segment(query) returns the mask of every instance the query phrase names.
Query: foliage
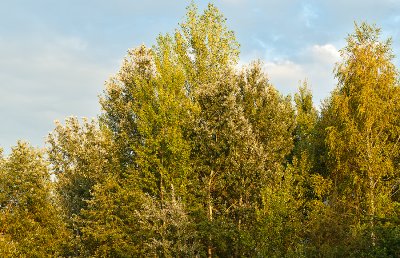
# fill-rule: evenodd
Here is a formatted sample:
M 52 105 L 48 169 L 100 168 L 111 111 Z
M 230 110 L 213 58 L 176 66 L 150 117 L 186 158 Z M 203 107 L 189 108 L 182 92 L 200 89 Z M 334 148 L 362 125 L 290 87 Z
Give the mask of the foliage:
M 398 72 L 392 61 L 393 56 L 390 46 L 390 40 L 379 42 L 380 30 L 364 23 L 356 27 L 355 33 L 349 36 L 347 40 L 348 44 L 341 52 L 344 61 L 336 67 L 336 76 L 339 82 L 338 86 L 323 111 L 323 118 L 326 124 L 325 130 L 326 134 L 325 138 L 327 155 L 327 170 L 336 187 L 331 199 L 332 206 L 345 217 L 348 225 L 354 225 L 356 230 L 369 229 L 371 245 L 376 246 L 377 236 L 374 227 L 380 227 L 380 219 L 393 216 L 395 202 L 392 198 L 393 189 L 397 187 L 398 175 L 399 139 L 400 126 L 398 108 L 399 104 L 398 85 Z
M 400 178 L 400 93 L 398 71 L 394 64 L 390 40 L 380 41 L 380 29 L 363 23 L 355 26 L 355 32 L 347 37 L 347 46 L 341 50 L 342 61 L 333 70 L 339 84 L 319 110 L 313 105 L 312 94 L 307 81 L 303 81 L 294 97 L 282 95 L 270 82 L 260 61 L 251 62 L 247 67 L 239 68 L 239 45 L 220 11 L 212 3 L 201 13 L 193 2 L 187 9 L 187 16 L 173 34 L 160 35 L 152 49 L 143 45 L 129 50 L 118 73 L 108 80 L 99 101 L 103 111 L 97 120 L 67 118 L 64 125 L 58 122 L 48 138 L 45 153 L 20 141 L 5 158 L 0 148 L 0 257 L 289 257 L 398 257 L 400 253 Z
M 18 142 L 12 151 L 8 158 L 3 158 L 0 162 L 0 171 L 1 175 L 0 190 L 0 247 L 0 256 L 49 257 L 59 256 L 63 254 L 63 249 L 68 247 L 70 236 L 53 192 L 51 185 L 50 176 L 47 163 L 43 158 L 43 152 L 34 149 L 24 142 Z

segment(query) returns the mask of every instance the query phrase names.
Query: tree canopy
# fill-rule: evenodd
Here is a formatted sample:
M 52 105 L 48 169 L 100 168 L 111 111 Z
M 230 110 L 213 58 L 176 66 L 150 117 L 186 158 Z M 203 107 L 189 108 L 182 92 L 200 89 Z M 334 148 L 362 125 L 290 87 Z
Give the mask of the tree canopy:
M 67 118 L 64 123 L 57 122 L 44 150 L 36 149 L 23 142 L 17 142 L 10 155 L 4 156 L 0 148 L 0 256 L 5 257 L 400 257 L 400 101 L 399 72 L 393 61 L 391 40 L 382 40 L 379 27 L 365 23 L 355 24 L 355 31 L 347 37 L 347 45 L 340 51 L 341 59 L 333 71 L 338 84 L 320 108 L 314 107 L 312 93 L 307 81 L 301 82 L 297 94 L 285 96 L 271 83 L 261 61 L 257 60 L 239 67 L 239 44 L 221 12 L 212 3 L 201 13 L 195 4 L 190 4 L 184 19 L 174 33 L 159 35 L 153 47 L 142 45 L 129 50 L 119 71 L 107 81 L 99 101 L 102 109 L 97 120 Z

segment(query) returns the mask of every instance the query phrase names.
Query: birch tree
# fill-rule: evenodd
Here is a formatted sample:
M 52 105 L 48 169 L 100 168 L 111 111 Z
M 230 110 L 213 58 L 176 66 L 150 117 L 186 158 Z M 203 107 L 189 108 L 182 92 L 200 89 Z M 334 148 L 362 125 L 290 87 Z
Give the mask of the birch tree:
M 328 169 L 335 188 L 335 193 L 332 197 L 332 203 L 336 209 L 345 215 L 356 228 L 369 228 L 371 246 L 375 246 L 377 239 L 374 229 L 379 218 L 389 217 L 393 214 L 392 189 L 397 188 L 399 174 L 398 165 L 400 132 L 399 115 L 399 108 L 398 71 L 392 62 L 393 57 L 390 40 L 380 41 L 380 29 L 363 23 L 355 26 L 355 32 L 347 37 L 347 46 L 341 50 L 342 62 L 338 64 L 335 70 L 335 75 L 338 80 L 338 84 L 323 112 L 327 124 L 326 131 L 326 143 L 328 154 Z

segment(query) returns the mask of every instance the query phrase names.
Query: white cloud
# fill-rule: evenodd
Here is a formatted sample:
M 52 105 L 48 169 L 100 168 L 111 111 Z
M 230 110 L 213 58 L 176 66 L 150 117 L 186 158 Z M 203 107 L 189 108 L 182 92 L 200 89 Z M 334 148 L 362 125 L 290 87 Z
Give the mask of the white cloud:
M 264 64 L 264 68 L 271 82 L 281 91 L 285 94 L 289 94 L 295 92 L 298 86 L 300 80 L 303 80 L 305 76 L 305 72 L 303 67 L 299 64 L 294 63 L 293 61 L 287 60 L 282 61 L 272 62 L 267 62 Z
M 318 105 L 321 101 L 327 97 L 336 84 L 333 73 L 334 64 L 340 60 L 340 54 L 336 47 L 332 44 L 327 44 L 321 45 L 315 44 L 304 49 L 294 61 L 288 58 L 272 61 L 266 61 L 264 64 L 264 68 L 272 84 L 280 91 L 284 94 L 292 94 L 296 92 L 301 81 L 307 80 L 313 92 L 315 104 Z
M 330 44 L 327 44 L 323 45 L 314 45 L 307 51 L 311 58 L 321 64 L 329 65 L 333 65 L 340 60 L 340 54 L 336 47 L 334 45 Z

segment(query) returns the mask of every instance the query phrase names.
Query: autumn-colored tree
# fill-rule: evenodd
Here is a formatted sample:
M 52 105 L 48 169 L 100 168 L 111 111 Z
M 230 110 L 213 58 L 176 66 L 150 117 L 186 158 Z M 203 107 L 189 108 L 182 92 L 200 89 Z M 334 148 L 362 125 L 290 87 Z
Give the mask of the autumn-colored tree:
M 398 77 L 398 71 L 392 62 L 393 57 L 390 40 L 380 41 L 380 29 L 363 23 L 355 26 L 355 32 L 347 37 L 347 46 L 341 50 L 342 62 L 338 64 L 335 70 L 335 75 L 338 80 L 338 85 L 322 112 L 326 132 L 327 168 L 334 185 L 334 192 L 329 201 L 336 211 L 341 213 L 349 225 L 357 232 L 365 230 L 369 233 L 370 240 L 369 245 L 374 248 L 378 240 L 375 230 L 378 222 L 393 215 L 395 204 L 392 200 L 393 189 L 397 187 L 399 176 L 398 161 L 400 146 L 399 102 Z

